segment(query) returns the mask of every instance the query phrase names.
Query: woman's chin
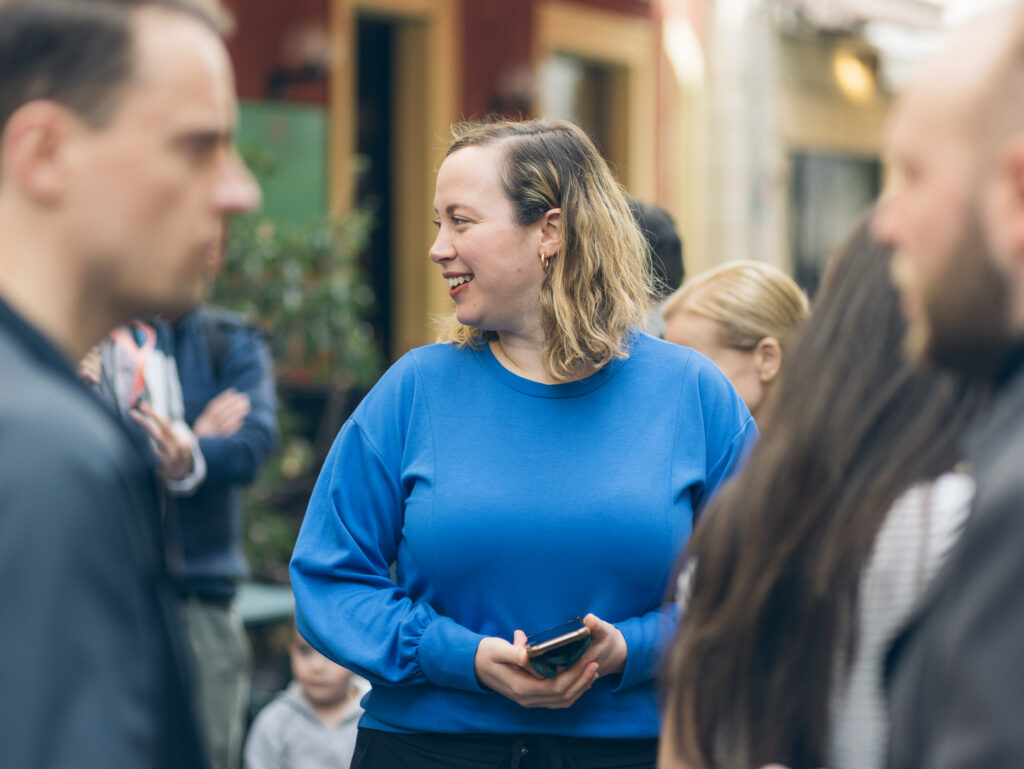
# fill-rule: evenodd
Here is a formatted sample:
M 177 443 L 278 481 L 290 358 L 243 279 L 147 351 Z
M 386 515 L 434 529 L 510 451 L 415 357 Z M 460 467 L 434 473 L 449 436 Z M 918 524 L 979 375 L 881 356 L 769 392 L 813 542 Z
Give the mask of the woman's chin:
M 456 318 L 462 325 L 475 327 L 476 328 L 481 328 L 482 319 L 474 313 L 466 312 L 461 312 L 457 309 L 456 314 Z

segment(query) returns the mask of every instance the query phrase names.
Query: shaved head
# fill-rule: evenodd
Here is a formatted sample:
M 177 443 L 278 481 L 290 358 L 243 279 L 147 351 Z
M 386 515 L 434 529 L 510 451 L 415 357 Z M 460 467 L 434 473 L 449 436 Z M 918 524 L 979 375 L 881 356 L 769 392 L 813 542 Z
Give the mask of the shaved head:
M 908 350 L 914 358 L 986 378 L 997 375 L 1017 336 L 1024 336 L 1024 5 L 1016 3 L 966 25 L 943 52 L 926 65 L 892 111 L 887 139 L 893 182 L 880 203 L 873 222 L 876 237 L 894 248 L 894 274 L 908 321 Z
M 955 109 L 958 105 L 966 128 L 972 132 L 983 151 L 994 149 L 1011 134 L 1024 130 L 1024 55 L 1024 6 L 1016 2 L 1009 7 L 985 15 L 966 26 L 961 35 L 954 40 L 946 55 L 933 60 L 922 74 L 919 91 L 939 91 L 932 97 L 950 102 Z
M 896 104 L 889 131 L 898 131 L 903 117 L 909 113 L 920 120 L 930 122 L 933 130 L 954 132 L 965 139 L 980 153 L 979 161 L 989 154 L 1007 135 L 1024 129 L 1024 4 L 1015 4 L 984 15 L 965 25 L 943 52 L 928 61 Z

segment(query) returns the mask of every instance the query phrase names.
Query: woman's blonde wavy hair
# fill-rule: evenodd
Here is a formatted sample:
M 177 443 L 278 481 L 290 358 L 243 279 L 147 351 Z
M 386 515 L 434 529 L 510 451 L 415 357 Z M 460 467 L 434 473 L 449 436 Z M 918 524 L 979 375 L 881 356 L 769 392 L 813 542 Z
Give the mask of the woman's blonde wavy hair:
M 762 339 L 769 337 L 777 339 L 783 351 L 787 348 L 801 327 L 809 311 L 807 295 L 785 272 L 767 263 L 754 261 L 731 261 L 688 280 L 664 303 L 662 314 L 666 320 L 682 310 L 716 321 L 722 329 L 722 344 L 734 350 L 753 351 Z
M 576 379 L 587 362 L 602 366 L 614 358 L 628 358 L 627 342 L 632 326 L 642 326 L 653 285 L 645 241 L 627 205 L 625 193 L 591 140 L 581 129 L 568 121 L 544 119 L 524 122 L 464 123 L 453 127 L 453 139 L 445 157 L 467 147 L 495 145 L 502 150 L 504 166 L 500 174 L 504 191 L 513 205 L 515 220 L 521 227 L 536 223 L 549 209 L 561 208 L 561 248 L 550 260 L 543 281 L 539 306 L 545 339 L 543 358 L 548 373 L 557 381 Z M 441 320 L 438 340 L 477 348 L 496 334 L 459 323 L 453 312 Z

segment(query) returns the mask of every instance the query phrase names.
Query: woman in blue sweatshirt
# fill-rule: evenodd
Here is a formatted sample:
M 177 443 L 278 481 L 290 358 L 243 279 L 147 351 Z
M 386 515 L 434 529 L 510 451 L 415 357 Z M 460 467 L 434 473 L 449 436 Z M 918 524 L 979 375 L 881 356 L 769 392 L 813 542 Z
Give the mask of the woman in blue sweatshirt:
M 653 675 L 676 618 L 662 603 L 673 562 L 689 535 L 697 512 L 736 464 L 757 432 L 747 410 L 725 377 L 701 355 L 640 333 L 650 288 L 643 237 L 634 224 L 621 189 L 587 135 L 567 121 L 540 121 L 459 127 L 438 174 L 435 201 L 438 236 L 429 252 L 456 305 L 439 343 L 409 352 L 386 373 L 342 428 L 318 479 L 291 563 L 298 628 L 315 648 L 371 681 L 353 767 L 493 767 L 497 766 L 654 767 L 658 727 Z M 550 679 L 536 674 L 527 658 L 525 636 L 576 616 L 584 616 L 592 641 L 582 658 Z

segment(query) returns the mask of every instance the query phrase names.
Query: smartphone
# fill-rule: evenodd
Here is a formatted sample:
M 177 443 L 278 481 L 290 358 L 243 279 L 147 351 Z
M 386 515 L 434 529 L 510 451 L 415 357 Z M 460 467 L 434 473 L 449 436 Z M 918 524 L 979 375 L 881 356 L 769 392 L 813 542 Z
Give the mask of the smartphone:
M 552 628 L 534 633 L 527 636 L 527 653 L 531 659 L 546 654 L 551 651 L 590 638 L 590 629 L 584 625 L 582 618 L 576 617 Z

